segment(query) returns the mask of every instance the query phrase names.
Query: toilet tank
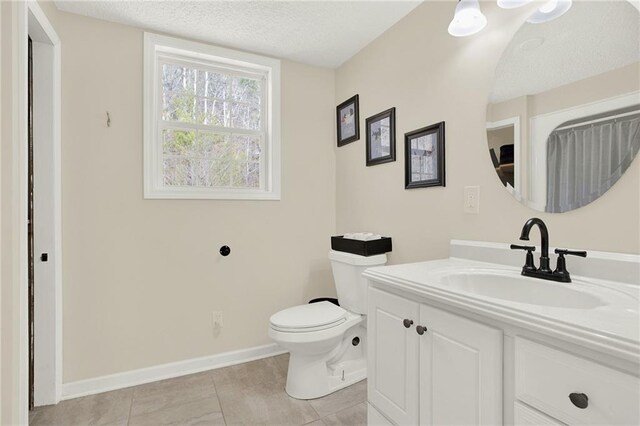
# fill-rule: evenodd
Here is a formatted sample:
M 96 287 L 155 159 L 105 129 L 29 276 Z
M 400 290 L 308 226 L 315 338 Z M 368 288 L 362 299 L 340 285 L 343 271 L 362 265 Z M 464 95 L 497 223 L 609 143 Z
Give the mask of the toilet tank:
M 361 275 L 365 270 L 371 267 L 384 265 L 387 261 L 386 254 L 371 256 L 367 257 L 339 251 L 330 251 L 329 256 L 331 263 L 339 303 L 341 307 L 355 313 L 363 314 L 367 314 L 367 280 Z

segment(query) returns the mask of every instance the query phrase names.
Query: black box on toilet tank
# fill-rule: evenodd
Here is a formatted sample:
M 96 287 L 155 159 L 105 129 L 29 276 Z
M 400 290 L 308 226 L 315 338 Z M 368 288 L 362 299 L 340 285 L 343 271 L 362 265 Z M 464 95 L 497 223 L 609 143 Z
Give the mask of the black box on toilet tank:
M 383 237 L 379 239 L 366 241 L 343 238 L 343 236 L 331 236 L 331 246 L 332 250 L 341 251 L 363 256 L 372 256 L 386 253 L 392 251 L 392 241 L 391 237 Z

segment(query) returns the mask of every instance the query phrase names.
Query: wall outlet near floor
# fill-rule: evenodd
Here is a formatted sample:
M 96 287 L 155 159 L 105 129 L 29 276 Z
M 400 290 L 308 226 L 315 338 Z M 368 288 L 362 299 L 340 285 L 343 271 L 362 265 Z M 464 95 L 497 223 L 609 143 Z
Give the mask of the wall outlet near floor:
M 464 189 L 464 212 L 471 214 L 478 214 L 479 210 L 480 186 L 465 186 Z
M 214 329 L 221 329 L 223 326 L 223 312 L 221 311 L 214 311 L 212 315 L 213 325 Z

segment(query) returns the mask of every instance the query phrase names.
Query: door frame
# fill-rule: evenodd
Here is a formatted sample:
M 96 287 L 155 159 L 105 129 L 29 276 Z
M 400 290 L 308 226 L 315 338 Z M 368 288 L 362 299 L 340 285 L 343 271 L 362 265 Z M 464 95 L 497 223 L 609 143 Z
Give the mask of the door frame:
M 521 159 L 520 155 L 521 151 L 521 135 L 520 116 L 516 116 L 493 122 L 486 122 L 486 129 L 487 131 L 500 129 L 509 127 L 513 127 L 514 131 L 514 192 L 518 200 L 522 199 L 521 176 L 522 171 L 521 164 Z
M 51 155 L 53 180 L 51 184 L 53 203 L 52 207 L 53 243 L 50 251 L 53 268 L 52 278 L 53 290 L 44 302 L 47 306 L 48 319 L 54 322 L 54 337 L 43 347 L 35 348 L 35 355 L 47 360 L 48 372 L 35 371 L 36 384 L 39 374 L 48 374 L 53 379 L 41 385 L 39 390 L 35 392 L 36 405 L 54 404 L 60 402 L 62 386 L 62 268 L 61 162 L 61 42 L 55 30 L 36 0 L 15 3 L 17 9 L 16 36 L 18 41 L 17 56 L 17 113 L 13 124 L 17 130 L 17 136 L 13 142 L 13 151 L 17 156 L 14 185 L 14 192 L 17 196 L 15 222 L 18 241 L 17 265 L 18 275 L 18 331 L 19 335 L 18 362 L 18 421 L 22 424 L 28 424 L 29 396 L 29 370 L 28 271 L 29 260 L 27 251 L 28 149 L 27 117 L 28 113 L 28 82 L 27 75 L 28 53 L 28 37 L 51 46 L 50 59 L 46 65 L 51 71 L 51 82 L 49 86 L 52 104 L 50 120 L 52 151 Z

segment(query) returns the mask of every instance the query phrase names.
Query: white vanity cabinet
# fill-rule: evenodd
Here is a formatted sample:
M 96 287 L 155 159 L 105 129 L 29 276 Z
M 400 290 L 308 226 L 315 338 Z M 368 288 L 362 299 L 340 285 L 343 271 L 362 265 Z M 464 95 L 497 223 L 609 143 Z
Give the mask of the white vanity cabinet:
M 519 337 L 515 338 L 515 398 L 541 411 L 565 424 L 572 425 L 640 425 L 640 380 L 634 376 L 566 352 Z M 518 424 L 518 406 L 516 401 L 516 424 Z M 576 403 L 572 402 L 570 396 L 574 396 Z
M 368 416 L 370 425 L 627 425 L 640 425 L 640 257 L 610 253 L 590 253 L 583 266 L 582 275 L 574 274 L 571 283 L 559 283 L 522 276 L 520 262 L 508 245 L 468 242 L 452 242 L 452 258 L 371 268 L 362 273 L 368 280 Z M 603 275 L 615 277 L 616 281 L 599 278 Z
M 582 357 L 577 347 L 571 352 L 556 348 L 563 343 L 559 340 L 542 343 L 535 340 L 543 337 L 489 319 L 485 325 L 481 316 L 471 319 L 458 309 L 437 308 L 426 300 L 407 294 L 390 292 L 372 285 L 369 289 L 368 332 L 368 385 L 369 419 L 371 425 L 563 425 L 640 425 L 640 379 L 634 374 L 617 369 L 611 359 L 605 364 Z
M 415 425 L 419 421 L 419 340 L 415 328 L 419 324 L 420 305 L 410 300 L 375 289 L 370 289 L 368 296 L 368 349 L 367 353 L 368 363 L 368 398 L 382 414 L 398 425 Z
M 428 305 L 420 305 L 420 324 L 428 329 L 421 335 L 415 334 L 420 341 L 419 356 L 420 392 L 420 425 L 496 425 L 502 423 L 502 356 L 503 350 L 502 331 L 438 309 Z
M 480 424 L 493 425 L 502 423 L 502 331 L 403 297 L 371 287 L 369 294 L 368 339 L 369 343 L 368 362 L 368 401 L 390 421 L 398 425 L 409 425 Z

